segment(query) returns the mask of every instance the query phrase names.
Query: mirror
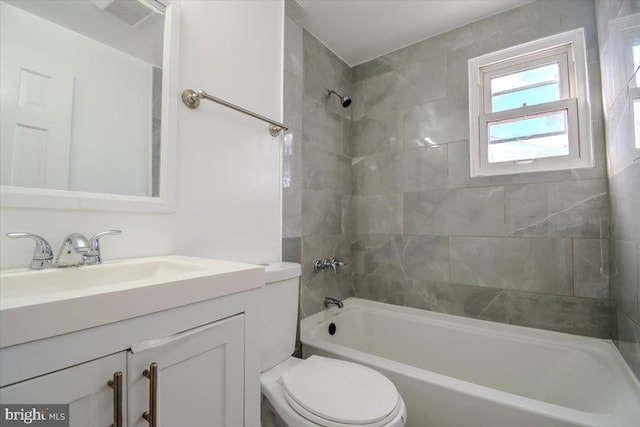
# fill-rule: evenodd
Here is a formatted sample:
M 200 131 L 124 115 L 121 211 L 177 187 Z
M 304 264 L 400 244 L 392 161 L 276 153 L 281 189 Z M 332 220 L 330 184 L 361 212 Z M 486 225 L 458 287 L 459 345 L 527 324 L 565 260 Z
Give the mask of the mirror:
M 1 180 L 4 206 L 8 195 L 24 195 L 136 201 L 167 197 L 170 148 L 166 118 L 170 109 L 166 105 L 167 85 L 174 80 L 162 75 L 168 63 L 169 44 L 175 39 L 169 16 L 174 4 L 153 0 L 1 0 L 0 6 L 0 83 L 2 95 L 0 113 Z

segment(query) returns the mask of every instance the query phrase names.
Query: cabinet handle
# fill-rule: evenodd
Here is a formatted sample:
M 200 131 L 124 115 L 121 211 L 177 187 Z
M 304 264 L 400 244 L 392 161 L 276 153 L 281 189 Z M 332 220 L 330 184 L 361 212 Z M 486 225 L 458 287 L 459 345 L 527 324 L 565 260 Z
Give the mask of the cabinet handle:
M 123 374 L 119 371 L 114 373 L 112 380 L 109 380 L 107 384 L 113 389 L 113 416 L 114 422 L 109 427 L 122 427 L 122 402 L 123 398 L 122 391 L 122 378 Z
M 150 381 L 149 388 L 149 411 L 143 412 L 142 417 L 149 423 L 149 427 L 156 427 L 157 423 L 157 391 L 158 369 L 158 364 L 155 362 L 151 363 L 149 369 L 145 369 L 143 372 L 143 376 L 147 377 Z

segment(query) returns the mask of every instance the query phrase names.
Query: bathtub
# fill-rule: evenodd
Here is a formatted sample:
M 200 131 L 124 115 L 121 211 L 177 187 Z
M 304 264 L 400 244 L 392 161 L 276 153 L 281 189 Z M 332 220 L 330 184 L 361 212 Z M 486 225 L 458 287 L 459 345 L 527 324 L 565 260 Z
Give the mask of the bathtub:
M 358 299 L 350 298 L 344 301 L 344 309 L 331 308 L 302 320 L 300 331 L 304 357 L 315 354 L 353 361 L 374 368 L 392 380 L 405 400 L 408 411 L 408 427 L 562 427 L 567 426 L 640 427 L 640 385 L 611 341 L 465 318 Z M 330 324 L 336 325 L 334 335 L 329 334 Z

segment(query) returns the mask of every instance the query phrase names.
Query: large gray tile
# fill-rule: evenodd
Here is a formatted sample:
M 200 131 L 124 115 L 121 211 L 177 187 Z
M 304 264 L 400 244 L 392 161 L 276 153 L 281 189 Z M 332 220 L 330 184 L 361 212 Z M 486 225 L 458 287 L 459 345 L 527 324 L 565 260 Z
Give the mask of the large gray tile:
M 293 190 L 290 188 L 284 188 L 282 198 L 282 238 L 295 237 L 300 237 L 302 234 L 302 190 L 300 189 Z
M 393 63 L 384 56 L 382 56 L 371 60 L 361 64 L 357 65 L 352 68 L 352 78 L 354 83 L 358 83 L 364 80 L 392 71 L 394 68 Z
M 303 185 L 305 189 L 324 190 L 328 190 L 340 195 L 351 194 L 352 186 L 351 159 L 315 146 L 304 145 L 302 158 L 303 178 Z
M 609 217 L 607 190 L 607 185 L 604 179 L 596 180 L 568 181 L 551 183 L 531 184 L 505 187 L 506 219 L 506 234 L 514 236 L 558 236 L 604 238 L 608 237 Z
M 389 153 L 381 153 L 365 157 L 352 159 L 353 185 L 354 194 L 379 194 L 399 192 L 406 192 L 447 187 L 447 150 L 446 145 L 432 148 L 419 148 L 407 150 L 402 150 Z
M 364 271 L 369 274 L 394 278 L 410 279 L 424 281 L 437 281 L 444 282 L 449 280 L 449 243 L 447 237 L 427 236 L 408 236 L 370 236 L 363 238 L 364 248 Z
M 352 103 L 350 107 L 351 113 L 351 120 L 355 121 L 359 120 L 363 118 L 365 114 L 365 108 L 364 108 L 366 96 L 365 86 L 365 82 L 356 82 L 352 84 L 351 91 L 353 92 L 350 94 L 352 99 Z
M 301 26 L 302 22 L 303 9 L 301 5 L 295 0 L 285 0 L 284 5 L 285 3 L 285 16 L 291 19 L 297 24 Z
M 628 90 L 625 88 L 617 98 L 608 113 L 606 125 L 606 138 L 608 167 L 610 175 L 614 175 L 631 164 L 635 160 L 640 156 L 640 149 L 636 148 L 635 143 L 634 123 L 632 106 L 631 105 Z
M 604 299 L 609 299 L 609 241 L 605 239 L 573 239 L 573 246 L 574 286 L 574 295 L 584 297 Z
M 405 301 L 405 305 L 409 307 L 468 317 L 477 317 L 489 306 L 499 293 L 504 291 L 499 289 L 470 286 L 439 282 L 411 280 L 405 280 L 404 285 Z
M 302 132 L 302 136 L 305 148 L 309 148 L 316 147 L 323 150 L 327 150 L 337 154 L 342 154 L 343 150 L 343 138 L 348 138 L 348 135 L 343 135 L 343 122 L 341 117 L 329 111 L 320 103 L 307 96 L 306 90 L 303 99 L 303 108 L 302 117 L 303 123 Z
M 351 80 L 351 71 L 350 67 L 329 49 L 319 40 L 307 31 L 303 29 L 303 46 L 305 58 L 305 67 L 307 62 L 314 65 L 311 69 L 321 74 L 332 75 L 341 80 Z
M 341 203 L 342 207 L 341 214 L 341 231 L 343 235 L 351 236 L 352 232 L 353 221 L 352 214 L 352 204 L 351 195 L 341 195 Z
M 282 176 L 282 203 L 283 237 L 298 237 L 302 235 L 302 166 L 301 162 L 302 156 L 301 150 L 302 146 L 300 138 L 300 131 L 291 129 L 285 132 L 283 139 Z
M 398 278 L 391 278 L 374 275 L 357 273 L 353 275 L 353 284 L 356 297 L 396 305 L 404 305 L 405 295 L 404 296 L 403 280 Z
M 617 319 L 616 344 L 622 355 L 638 379 L 640 379 L 640 326 L 634 322 L 624 313 L 619 310 L 617 312 Z
M 402 233 L 403 210 L 403 195 L 396 193 L 394 194 L 363 196 L 359 195 L 353 195 L 352 200 L 353 231 L 357 234 L 398 234 Z
M 299 236 L 295 238 L 282 238 L 282 261 L 287 262 L 301 263 L 302 259 L 302 240 Z
M 640 241 L 640 160 L 623 169 L 610 177 L 609 182 L 609 186 L 611 201 L 612 231 L 613 237 L 620 240 L 635 241 Z
M 351 123 L 351 133 L 352 153 L 354 157 L 359 157 L 382 152 L 387 152 L 396 151 L 402 148 L 401 123 L 401 113 L 397 111 L 392 111 L 378 116 L 369 115 L 361 119 Z
M 330 235 L 341 234 L 342 208 L 342 198 L 340 195 L 327 191 L 307 190 L 303 190 L 302 207 L 302 231 L 304 236 L 321 234 L 324 235 Z
M 450 282 L 463 284 L 564 295 L 571 295 L 573 288 L 571 239 L 465 237 L 450 237 Z
M 498 295 L 495 299 L 479 317 L 480 319 L 569 333 L 583 335 L 605 339 L 610 337 L 610 305 L 608 300 L 553 295 L 506 290 Z
M 616 302 L 620 310 L 637 323 L 640 323 L 638 308 L 638 256 L 637 251 L 638 245 L 636 241 L 631 241 L 614 240 L 610 247 L 612 252 L 611 257 L 611 296 Z
M 284 123 L 291 129 L 302 130 L 303 92 L 302 78 L 297 76 L 289 71 L 285 69 L 284 73 L 283 90 L 283 113 Z
M 351 249 L 352 263 L 351 268 L 352 272 L 357 273 L 365 273 L 365 246 L 364 242 L 360 236 L 356 236 L 353 241 Z
M 456 104 L 451 100 L 446 98 L 418 105 L 403 112 L 403 146 L 406 148 L 436 145 L 469 139 L 469 120 L 468 105 L 461 106 Z
M 409 234 L 457 235 L 474 236 L 504 236 L 504 187 L 483 187 L 481 188 L 425 191 L 404 194 L 404 233 Z
M 497 16 L 496 25 L 500 26 L 501 31 L 506 43 L 510 43 L 506 47 L 530 41 L 561 32 L 562 28 L 562 17 L 564 10 L 569 5 L 567 1 L 544 0 L 539 2 L 533 2 L 522 7 L 511 10 Z
M 303 32 L 302 27 L 295 22 L 293 18 L 287 17 L 285 19 L 284 34 L 284 69 L 301 78 L 303 77 Z
M 364 63 L 353 67 L 352 76 L 354 83 L 358 82 L 395 70 L 401 69 L 406 65 L 425 61 L 429 59 L 446 53 L 446 48 L 443 36 L 436 36 L 410 45 Z
M 396 70 L 370 78 L 365 83 L 365 115 L 374 114 L 411 107 L 420 104 L 442 98 L 446 95 L 445 77 L 446 73 L 446 55 L 439 55 L 427 59 L 423 61 L 405 66 L 401 69 Z

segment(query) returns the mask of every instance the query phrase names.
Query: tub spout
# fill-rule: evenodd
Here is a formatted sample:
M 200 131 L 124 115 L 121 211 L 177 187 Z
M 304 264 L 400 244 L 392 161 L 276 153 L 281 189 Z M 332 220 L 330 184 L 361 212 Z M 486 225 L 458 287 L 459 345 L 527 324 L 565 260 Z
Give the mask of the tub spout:
M 336 306 L 339 308 L 343 308 L 343 302 L 337 299 L 336 299 L 329 297 L 325 297 L 324 300 L 324 306 L 327 308 L 331 306 Z

